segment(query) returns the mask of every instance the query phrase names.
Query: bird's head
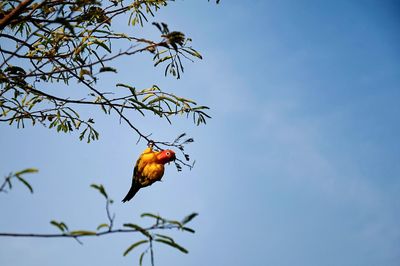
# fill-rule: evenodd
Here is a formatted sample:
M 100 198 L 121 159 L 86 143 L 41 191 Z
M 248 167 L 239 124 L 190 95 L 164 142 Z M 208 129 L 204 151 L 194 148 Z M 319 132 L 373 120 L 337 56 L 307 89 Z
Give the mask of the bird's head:
M 175 152 L 171 150 L 161 150 L 157 156 L 157 160 L 161 163 L 164 164 L 172 161 L 176 159 Z

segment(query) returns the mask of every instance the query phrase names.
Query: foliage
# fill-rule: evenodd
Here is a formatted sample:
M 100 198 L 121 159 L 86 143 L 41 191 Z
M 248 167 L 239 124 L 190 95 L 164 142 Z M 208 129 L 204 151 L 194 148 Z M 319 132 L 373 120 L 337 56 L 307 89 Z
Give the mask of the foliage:
M 143 88 L 138 88 L 132 83 L 115 82 L 114 87 L 105 89 L 100 81 L 108 75 L 115 75 L 117 80 L 118 70 L 115 63 L 119 58 L 145 54 L 153 61 L 154 67 L 164 66 L 163 73 L 179 79 L 184 71 L 183 62 L 202 59 L 202 55 L 191 46 L 192 40 L 183 33 L 175 30 L 171 31 L 166 23 L 152 22 L 153 29 L 160 32 L 159 38 L 155 41 L 139 35 L 141 31 L 134 36 L 118 30 L 117 20 L 125 19 L 129 26 L 139 29 L 149 23 L 149 19 L 155 17 L 157 11 L 170 4 L 174 0 L 115 0 L 103 1 L 93 0 L 59 1 L 8 0 L 0 2 L 0 122 L 24 128 L 27 123 L 38 125 L 64 133 L 77 132 L 80 140 L 90 142 L 98 139 L 100 134 L 96 128 L 94 117 L 85 115 L 84 108 L 100 108 L 105 115 L 116 114 L 120 122 L 124 120 L 138 137 L 138 141 L 143 139 L 149 142 L 149 134 L 143 133 L 128 117 L 135 113 L 141 116 L 154 115 L 172 123 L 171 118 L 175 116 L 191 117 L 196 125 L 205 124 L 210 117 L 207 113 L 208 106 L 198 105 L 195 101 L 164 90 L 153 84 Z M 95 230 L 91 229 L 70 230 L 65 222 L 54 220 L 50 222 L 60 232 L 56 234 L 34 234 L 0 233 L 0 236 L 23 237 L 56 237 L 71 238 L 81 243 L 81 238 L 119 233 L 138 233 L 144 237 L 126 248 L 124 256 L 146 244 L 139 257 L 140 266 L 146 254 L 150 253 L 151 264 L 154 265 L 153 244 L 167 245 L 184 253 L 189 252 L 170 236 L 159 232 L 160 230 L 171 229 L 194 233 L 187 225 L 198 214 L 192 213 L 180 221 L 170 220 L 151 213 L 145 213 L 140 217 L 153 220 L 153 225 L 144 227 L 132 222 L 123 223 L 121 228 L 115 228 L 115 214 L 111 214 L 110 208 L 113 202 L 102 185 L 94 184 L 90 186 L 96 190 L 106 199 L 105 207 L 108 221 L 99 224 Z M 155 148 L 174 147 L 180 150 L 184 159 L 178 159 L 175 163 L 179 172 L 182 168 L 181 164 L 192 168 L 194 162 L 189 165 L 190 157 L 184 150 L 184 146 L 194 141 L 183 132 L 172 142 L 154 141 Z M 33 193 L 33 188 L 24 175 L 38 171 L 32 167 L 6 176 L 0 186 L 0 192 L 6 192 L 12 189 L 14 180 L 18 180 Z
M 195 101 L 163 91 L 156 85 L 152 85 L 147 88 L 138 89 L 132 84 L 116 83 L 114 90 L 106 91 L 98 86 L 100 79 L 107 73 L 115 73 L 119 72 L 112 64 L 117 58 L 142 53 L 150 54 L 155 66 L 165 65 L 165 73 L 179 78 L 184 70 L 182 60 L 202 59 L 202 55 L 191 46 L 192 40 L 179 31 L 170 31 L 166 23 L 152 23 L 160 32 L 160 40 L 150 40 L 140 36 L 132 36 L 115 30 L 114 21 L 120 16 L 127 16 L 128 23 L 135 27 L 140 27 L 161 8 L 168 5 L 171 1 L 163 0 L 111 1 L 80 0 L 75 2 L 61 1 L 44 1 L 40 2 L 24 1 L 5 1 L 0 4 L 0 13 L 3 17 L 0 24 L 2 43 L 0 50 L 3 60 L 0 66 L 0 120 L 23 128 L 29 120 L 33 125 L 40 124 L 48 128 L 53 128 L 60 132 L 80 131 L 79 138 L 88 142 L 99 138 L 99 133 L 94 127 L 95 120 L 91 117 L 83 118 L 80 112 L 79 106 L 89 105 L 101 108 L 106 115 L 114 112 L 123 120 L 142 138 L 148 139 L 127 117 L 126 111 L 133 111 L 143 115 L 150 113 L 165 119 L 171 123 L 170 117 L 178 115 L 191 116 L 197 125 L 203 124 L 210 116 L 206 114 L 207 106 L 198 106 Z M 67 89 L 71 86 L 78 86 L 83 97 L 75 99 L 58 95 L 55 90 L 47 89 L 56 83 Z M 25 2 L 32 2 L 20 11 L 18 15 L 5 20 L 12 12 Z M 124 47 L 116 52 L 113 46 Z
M 159 233 L 159 231 L 171 230 L 172 229 L 193 233 L 196 232 L 191 228 L 187 227 L 187 225 L 198 213 L 193 213 L 185 217 L 180 221 L 166 219 L 158 215 L 150 213 L 144 213 L 140 216 L 143 218 L 150 218 L 153 222 L 148 226 L 141 226 L 132 222 L 123 223 L 121 228 L 114 228 L 116 214 L 111 215 L 110 206 L 114 202 L 108 195 L 103 185 L 99 184 L 92 184 L 91 187 L 97 190 L 106 200 L 106 213 L 108 221 L 105 223 L 100 223 L 96 229 L 84 229 L 70 230 L 66 222 L 62 221 L 51 220 L 50 224 L 56 228 L 60 232 L 55 234 L 32 234 L 10 233 L 0 233 L 0 236 L 21 237 L 60 238 L 70 238 L 74 239 L 79 243 L 83 245 L 82 238 L 96 236 L 96 237 L 119 233 L 130 234 L 134 234 L 138 233 L 144 237 L 144 239 L 137 241 L 132 244 L 124 251 L 123 256 L 127 255 L 133 250 L 144 244 L 147 244 L 147 248 L 142 251 L 139 257 L 139 264 L 142 265 L 145 256 L 150 250 L 150 261 L 153 266 L 154 264 L 154 251 L 153 246 L 154 242 L 166 245 L 175 249 L 183 253 L 188 253 L 188 251 L 182 246 L 177 243 L 171 236 Z M 35 169 L 27 169 L 10 176 L 19 176 L 26 173 L 36 172 Z M 0 192 L 6 192 L 0 186 Z
M 28 168 L 14 173 L 10 173 L 8 176 L 4 177 L 4 181 L 3 182 L 0 186 L 0 192 L 4 192 L 5 193 L 10 190 L 12 189 L 13 185 L 12 180 L 16 179 L 17 180 L 29 189 L 30 192 L 33 193 L 33 189 L 30 183 L 26 180 L 25 175 L 31 173 L 37 173 L 38 171 L 37 169 L 33 168 Z

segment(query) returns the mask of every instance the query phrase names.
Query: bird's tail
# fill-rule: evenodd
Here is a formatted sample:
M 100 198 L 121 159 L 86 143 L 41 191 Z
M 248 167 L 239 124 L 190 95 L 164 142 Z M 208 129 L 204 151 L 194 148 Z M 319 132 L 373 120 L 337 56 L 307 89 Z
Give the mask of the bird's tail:
M 122 201 L 122 202 L 126 202 L 132 199 L 138 191 L 139 191 L 140 187 L 135 181 L 133 177 L 131 188 L 130 186 L 130 189 L 127 194 Z

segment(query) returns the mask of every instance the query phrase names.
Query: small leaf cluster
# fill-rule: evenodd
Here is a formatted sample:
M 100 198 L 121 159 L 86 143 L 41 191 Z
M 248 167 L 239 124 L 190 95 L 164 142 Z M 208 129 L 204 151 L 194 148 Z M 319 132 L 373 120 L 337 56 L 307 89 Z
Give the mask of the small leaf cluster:
M 30 183 L 26 180 L 25 176 L 26 174 L 37 173 L 38 171 L 37 169 L 33 168 L 29 168 L 13 173 L 11 173 L 5 177 L 3 183 L 1 183 L 0 188 L 0 192 L 4 192 L 5 193 L 10 190 L 12 189 L 13 185 L 12 180 L 17 180 L 25 186 L 26 186 L 31 193 L 33 193 L 33 188 Z
M 124 257 L 140 246 L 147 244 L 147 247 L 143 250 L 139 256 L 139 264 L 141 265 L 146 254 L 150 253 L 150 259 L 153 266 L 154 264 L 154 243 L 159 243 L 173 248 L 183 253 L 188 253 L 188 250 L 176 242 L 172 236 L 160 233 L 161 230 L 176 229 L 185 232 L 194 233 L 196 231 L 186 225 L 199 214 L 195 213 L 185 216 L 181 221 L 168 219 L 152 213 L 142 213 L 141 218 L 151 218 L 151 225 L 145 227 L 132 222 L 123 223 L 122 228 L 120 229 L 113 229 L 113 226 L 115 215 L 111 217 L 109 209 L 109 204 L 113 204 L 113 200 L 109 198 L 109 196 L 104 186 L 100 184 L 93 184 L 90 186 L 100 193 L 100 195 L 106 199 L 106 211 L 109 222 L 99 224 L 95 230 L 75 230 L 71 231 L 65 222 L 61 221 L 51 220 L 50 224 L 54 226 L 59 230 L 61 234 L 60 236 L 73 238 L 82 244 L 80 240 L 82 237 L 95 236 L 100 236 L 113 233 L 139 233 L 144 239 L 136 241 L 127 247 L 123 254 Z
M 149 111 L 158 116 L 163 117 L 171 124 L 170 117 L 176 115 L 184 115 L 188 118 L 191 114 L 194 122 L 198 125 L 202 124 L 206 124 L 206 118 L 211 118 L 205 111 L 209 109 L 207 106 L 197 106 L 197 103 L 193 100 L 177 96 L 171 93 L 163 92 L 156 84 L 151 87 L 137 91 L 135 87 L 127 84 L 117 83 L 116 87 L 124 87 L 130 89 L 131 95 L 119 98 L 121 110 L 128 108 L 137 111 L 142 115 L 145 116 L 145 111 Z M 103 108 L 106 113 L 110 111 Z M 102 102 L 103 106 L 108 104 Z
M 151 261 L 153 262 L 152 256 L 154 251 L 153 243 L 155 242 L 163 244 L 173 248 L 183 253 L 187 254 L 188 250 L 181 245 L 176 242 L 172 237 L 164 234 L 156 233 L 150 233 L 150 229 L 154 228 L 163 229 L 167 229 L 176 228 L 180 230 L 185 231 L 192 233 L 196 232 L 191 228 L 185 225 L 198 215 L 197 213 L 193 213 L 185 217 L 180 221 L 167 219 L 155 214 L 149 213 L 143 213 L 140 217 L 148 217 L 154 220 L 154 225 L 148 229 L 143 228 L 136 224 L 129 223 L 124 224 L 124 227 L 131 228 L 141 233 L 145 238 L 137 241 L 133 243 L 124 251 L 123 255 L 125 256 L 129 254 L 132 250 L 144 244 L 147 244 L 147 248 L 146 248 L 140 253 L 139 260 L 139 265 L 142 265 L 143 261 L 145 255 L 150 251 Z
M 182 171 L 182 164 L 190 169 L 192 169 L 195 163 L 195 161 L 194 161 L 190 164 L 189 165 L 190 159 L 190 155 L 185 152 L 185 145 L 189 144 L 194 142 L 194 139 L 190 137 L 188 138 L 183 138 L 188 135 L 185 133 L 183 133 L 176 137 L 174 141 L 170 142 L 153 142 L 156 144 L 160 144 L 165 146 L 174 147 L 178 148 L 182 154 L 185 159 L 184 160 L 184 161 L 178 158 L 174 161 L 174 163 L 176 167 L 178 172 Z
M 171 74 L 179 79 L 184 71 L 184 68 L 182 62 L 182 57 L 189 60 L 193 62 L 192 58 L 204 59 L 203 58 L 200 53 L 191 46 L 189 45 L 193 40 L 190 38 L 186 38 L 184 33 L 178 31 L 174 31 L 170 32 L 166 23 L 161 23 L 153 22 L 153 25 L 157 27 L 162 34 L 163 40 L 155 47 L 153 60 L 155 61 L 154 66 L 156 66 L 164 62 L 168 62 L 165 68 L 165 77 L 168 73 Z
M 169 1 L 167 0 L 152 0 L 150 1 L 135 1 L 130 5 L 130 9 L 131 13 L 129 17 L 128 24 L 134 26 L 138 25 L 143 26 L 144 22 L 148 22 L 147 16 L 149 15 L 153 17 L 155 16 L 155 12 L 159 10 L 162 7 L 168 6 L 167 5 Z
M 6 121 L 10 125 L 16 124 L 17 128 L 24 128 L 27 121 L 34 125 L 38 123 L 50 129 L 54 128 L 58 132 L 62 132 L 67 133 L 75 131 L 80 131 L 79 139 L 81 140 L 86 139 L 88 142 L 99 139 L 99 134 L 94 127 L 94 120 L 90 118 L 85 120 L 80 117 L 79 113 L 65 102 L 40 94 L 33 88 L 22 91 L 19 90 L 14 87 L 6 87 L 0 95 L 0 121 Z M 45 104 L 47 108 L 42 108 L 41 103 Z M 12 86 L 10 84 L 6 86 Z

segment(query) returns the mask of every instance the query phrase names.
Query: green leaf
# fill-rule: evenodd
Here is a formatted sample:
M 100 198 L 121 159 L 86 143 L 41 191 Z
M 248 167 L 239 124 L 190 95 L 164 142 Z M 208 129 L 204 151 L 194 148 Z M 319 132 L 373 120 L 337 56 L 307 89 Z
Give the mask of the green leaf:
M 163 222 L 167 221 L 163 218 L 157 215 L 156 215 L 149 213 L 145 213 L 141 214 L 142 219 L 144 217 L 149 217 L 154 218 L 158 220 L 165 221 Z
M 54 220 L 53 220 L 49 222 L 51 223 L 49 224 L 51 224 L 56 227 L 61 231 L 64 232 L 68 230 L 68 228 L 65 223 L 62 222 L 60 223 Z
M 150 242 L 147 240 L 141 240 L 137 242 L 128 247 L 123 254 L 123 256 L 125 256 L 132 250 L 138 246 L 145 243 Z
M 146 254 L 146 252 L 142 252 L 139 259 L 139 265 L 142 266 L 143 259 L 145 254 Z
M 109 67 L 101 67 L 99 71 L 100 72 L 112 72 L 117 73 L 117 70 L 115 68 Z
M 137 98 L 136 94 L 136 90 L 135 87 L 130 86 L 130 85 L 119 83 L 115 85 L 118 87 L 124 87 L 129 89 L 134 97 L 137 99 L 136 96 Z
M 183 224 L 181 222 L 174 220 L 169 220 L 167 221 L 171 224 L 174 224 L 181 228 L 182 226 L 183 228 Z
M 15 173 L 15 175 L 20 175 L 28 173 L 36 173 L 40 170 L 33 168 L 28 168 L 26 169 L 25 169 Z
M 186 254 L 188 253 L 188 250 L 187 250 L 183 247 L 174 242 L 169 241 L 162 239 L 155 239 L 155 241 L 162 243 L 163 243 L 172 247 L 173 247 Z
M 33 189 L 31 185 L 24 179 L 18 175 L 16 175 L 17 179 L 22 183 L 29 189 L 31 193 L 33 193 Z
M 194 110 L 211 109 L 209 107 L 205 106 L 200 106 L 192 108 Z
M 196 233 L 194 232 L 196 231 L 191 228 L 185 227 L 180 228 L 184 231 L 187 231 L 191 233 Z
M 153 65 L 156 66 L 161 63 L 172 58 L 172 56 L 168 56 L 164 57 L 156 61 L 157 62 Z
M 186 144 L 194 142 L 194 139 L 193 138 L 189 138 L 182 143 L 182 144 Z M 191 215 L 195 214 L 195 216 L 199 214 L 192 213 L 194 214 Z
M 96 235 L 97 233 L 93 231 L 79 230 L 75 230 L 77 231 L 72 231 L 71 230 L 70 235 L 78 236 L 79 235 Z
M 184 224 L 188 223 L 189 222 L 194 218 L 199 215 L 197 214 L 199 213 L 193 213 L 189 215 L 184 218 L 181 223 Z
M 89 186 L 97 190 L 107 199 L 108 199 L 108 196 L 103 185 L 92 184 Z
M 178 106 L 181 105 L 178 102 L 168 97 L 164 96 L 160 96 L 156 98 L 151 100 L 151 101 L 148 102 L 148 104 L 152 104 L 156 102 L 163 101 L 169 101 L 174 104 Z
M 64 231 L 68 231 L 68 229 L 67 225 L 63 222 L 61 222 L 60 225 L 61 226 L 66 230 Z
M 106 227 L 104 228 L 109 228 L 109 225 L 106 223 L 102 223 L 104 224 L 100 224 L 97 228 L 97 230 L 101 230 L 99 229 Z
M 135 105 L 136 110 L 140 112 L 143 116 L 144 114 L 139 108 L 148 110 L 153 111 L 155 112 L 154 108 L 149 107 L 145 104 L 133 98 L 129 98 L 128 100 L 133 103 L 132 104 L 134 107 Z
M 200 59 L 203 59 L 200 53 L 195 50 L 196 49 L 190 48 L 182 48 L 182 50 L 190 54 L 191 55 Z
M 149 238 L 151 238 L 151 236 L 149 232 L 145 229 L 141 227 L 138 225 L 130 223 L 123 224 L 124 227 L 127 227 L 132 228 L 140 232 L 144 235 Z
M 180 97 L 175 96 L 175 97 L 178 101 L 183 102 L 191 103 L 195 105 L 197 104 L 195 101 L 188 99 Z
M 142 98 L 142 102 L 144 102 L 151 97 L 156 96 L 156 94 L 152 93 L 148 93 L 147 95 Z
M 88 128 L 87 128 L 81 132 L 79 138 L 81 141 L 82 141 Z M 51 128 L 51 125 L 50 126 Z
M 180 134 L 173 142 L 174 143 L 180 142 L 179 141 L 182 137 L 186 136 L 186 133 L 184 133 Z
M 154 234 L 157 236 L 171 242 L 174 242 L 173 238 L 170 237 L 166 235 L 160 234 Z
M 112 52 L 111 50 L 105 43 L 98 40 L 94 40 L 93 43 L 98 45 L 99 46 L 100 46 L 106 50 L 110 53 Z

